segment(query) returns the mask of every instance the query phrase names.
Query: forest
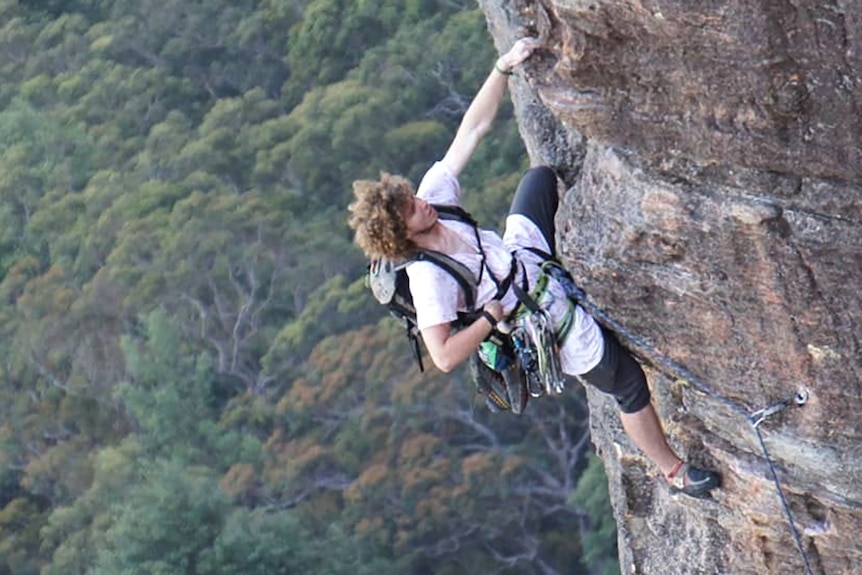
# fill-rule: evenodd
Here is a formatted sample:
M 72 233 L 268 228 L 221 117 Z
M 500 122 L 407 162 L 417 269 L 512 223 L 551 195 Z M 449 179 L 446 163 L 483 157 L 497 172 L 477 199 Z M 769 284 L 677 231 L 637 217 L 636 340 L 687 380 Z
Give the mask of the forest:
M 496 54 L 480 9 L 468 0 L 0 0 L 0 387 L 0 575 L 262 575 L 267 574 L 368 575 L 561 575 L 618 573 L 615 530 L 602 463 L 592 452 L 582 389 L 532 403 L 523 416 L 488 413 L 464 372 L 418 372 L 401 327 L 375 302 L 363 282 L 366 263 L 346 224 L 352 181 L 388 171 L 417 179 L 445 150 L 472 96 L 493 66 Z M 468 209 L 488 227 L 499 227 L 518 178 L 528 163 L 509 104 L 461 179 Z

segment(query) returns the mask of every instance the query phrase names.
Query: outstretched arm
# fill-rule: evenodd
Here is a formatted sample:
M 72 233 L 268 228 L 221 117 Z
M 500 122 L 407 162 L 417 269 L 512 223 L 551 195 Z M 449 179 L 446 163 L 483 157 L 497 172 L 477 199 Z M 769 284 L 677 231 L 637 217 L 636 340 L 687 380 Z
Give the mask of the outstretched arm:
M 508 74 L 514 68 L 529 57 L 538 45 L 538 40 L 534 38 L 524 38 L 517 41 L 510 50 L 498 58 L 492 71 L 469 106 L 458 129 L 454 139 L 442 161 L 456 176 L 461 172 L 478 146 L 479 142 L 489 131 L 503 97 L 507 83 Z

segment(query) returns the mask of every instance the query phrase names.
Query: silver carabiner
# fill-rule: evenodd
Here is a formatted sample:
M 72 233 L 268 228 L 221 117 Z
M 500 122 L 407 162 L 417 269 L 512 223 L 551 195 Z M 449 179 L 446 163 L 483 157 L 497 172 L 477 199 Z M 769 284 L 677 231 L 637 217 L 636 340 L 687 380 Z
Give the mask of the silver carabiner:
M 749 417 L 749 421 L 753 427 L 757 427 L 764 419 L 793 405 L 801 407 L 806 403 L 809 397 L 809 390 L 802 386 L 791 399 L 780 402 L 768 407 L 753 412 Z
M 749 421 L 753 427 L 757 427 L 765 419 L 769 416 L 783 410 L 787 407 L 787 402 L 781 402 L 772 406 L 758 410 L 752 413 L 749 418 Z
M 526 320 L 528 331 L 533 342 L 537 349 L 537 357 L 539 361 L 539 371 L 546 393 L 561 394 L 565 389 L 565 378 L 562 372 L 559 355 L 559 351 L 550 319 L 547 312 L 543 311 L 531 313 Z

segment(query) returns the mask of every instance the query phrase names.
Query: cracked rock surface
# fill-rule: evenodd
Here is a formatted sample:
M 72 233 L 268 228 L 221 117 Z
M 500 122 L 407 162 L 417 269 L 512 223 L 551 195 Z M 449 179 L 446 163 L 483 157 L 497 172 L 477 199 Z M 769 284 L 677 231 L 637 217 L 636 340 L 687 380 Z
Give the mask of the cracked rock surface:
M 674 447 L 691 459 L 720 469 L 725 483 L 710 501 L 671 497 L 656 469 L 635 450 L 620 428 L 613 401 L 590 391 L 593 437 L 608 472 L 619 533 L 623 573 L 668 574 L 817 574 L 862 574 L 862 353 L 862 115 L 862 3 L 846 1 L 566 0 L 481 0 L 494 40 L 502 51 L 524 32 L 540 36 L 546 44 L 510 83 L 521 130 L 533 162 L 555 166 L 567 189 L 558 222 L 562 258 L 594 302 L 626 327 L 621 339 L 644 360 L 655 402 Z M 744 416 L 666 368 L 661 357 L 673 358 L 746 414 L 787 400 L 792 406 L 765 418 L 759 426 L 797 527 L 808 567 L 796 545 L 757 436 Z M 802 388 L 810 393 L 804 407 L 791 401 Z

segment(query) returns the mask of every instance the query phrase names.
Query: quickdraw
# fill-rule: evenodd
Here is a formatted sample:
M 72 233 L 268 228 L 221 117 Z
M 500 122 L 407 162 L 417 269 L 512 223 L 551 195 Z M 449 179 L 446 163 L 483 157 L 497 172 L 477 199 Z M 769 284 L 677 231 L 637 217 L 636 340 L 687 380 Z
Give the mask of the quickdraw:
M 803 387 L 791 398 L 777 403 L 771 406 L 754 411 L 749 417 L 749 423 L 755 428 L 768 417 L 774 414 L 784 410 L 794 405 L 800 407 L 807 402 L 809 395 L 808 389 Z

